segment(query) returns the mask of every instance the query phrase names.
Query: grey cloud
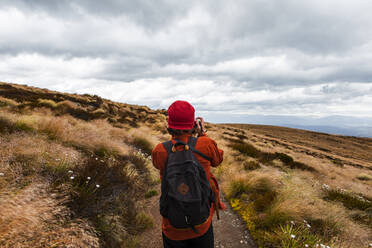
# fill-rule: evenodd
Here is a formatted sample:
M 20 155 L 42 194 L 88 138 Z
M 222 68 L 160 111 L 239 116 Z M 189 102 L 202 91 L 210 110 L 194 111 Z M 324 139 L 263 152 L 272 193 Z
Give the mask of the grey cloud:
M 82 88 L 87 91 L 93 88 L 96 93 L 108 86 L 141 81 L 158 86 L 156 80 L 171 79 L 163 84 L 181 84 L 194 80 L 214 82 L 215 89 L 193 98 L 202 111 L 250 111 L 260 113 L 284 112 L 307 113 L 313 111 L 338 112 L 325 107 L 330 105 L 341 106 L 345 102 L 372 95 L 372 88 L 366 85 L 372 83 L 372 20 L 369 13 L 372 3 L 362 0 L 297 1 L 289 0 L 271 1 L 267 0 L 235 1 L 216 0 L 202 1 L 121 1 L 117 0 L 93 1 L 4 0 L 0 2 L 0 10 L 5 21 L 11 17 L 12 23 L 0 24 L 0 55 L 8 60 L 20 56 L 7 70 L 1 72 L 9 78 L 40 80 L 44 86 L 56 76 L 54 80 L 62 89 L 64 82 L 78 82 L 74 85 L 69 84 L 71 89 L 78 90 L 83 80 L 91 80 Z M 54 60 L 63 61 L 49 67 L 45 77 L 37 75 L 42 72 L 37 65 L 21 63 L 23 56 L 35 53 L 44 64 L 53 64 Z M 121 99 L 159 106 L 169 103 L 162 100 L 172 97 L 172 90 L 156 98 L 142 97 Z M 82 67 L 82 72 L 73 68 L 78 65 L 70 62 L 77 58 L 96 68 Z M 285 93 L 299 87 L 303 89 L 298 96 Z M 215 104 L 205 98 L 216 98 L 215 93 L 222 94 Z M 254 92 L 258 95 L 238 95 L 242 93 Z M 64 71 L 63 63 L 72 64 Z M 95 58 L 102 62 L 94 63 Z M 359 105 L 354 102 L 356 111 Z M 5 15 L 12 12 L 12 16 Z M 192 89 L 198 91 L 197 86 Z

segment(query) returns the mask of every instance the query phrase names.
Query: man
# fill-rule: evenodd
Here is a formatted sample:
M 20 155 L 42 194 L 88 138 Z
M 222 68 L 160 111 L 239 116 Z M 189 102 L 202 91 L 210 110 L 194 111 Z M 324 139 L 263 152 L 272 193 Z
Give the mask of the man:
M 163 244 L 165 248 L 196 247 L 210 248 L 214 247 L 214 241 L 212 219 L 214 212 L 220 208 L 225 209 L 225 206 L 220 202 L 218 185 L 215 177 L 210 173 L 210 166 L 215 167 L 222 163 L 223 157 L 223 150 L 218 149 L 216 142 L 207 136 L 203 118 L 198 117 L 195 122 L 195 111 L 192 105 L 185 101 L 175 101 L 168 109 L 168 131 L 172 136 L 171 142 L 175 144 L 176 140 L 181 141 L 187 144 L 194 131 L 196 131 L 198 138 L 195 147 L 196 150 L 202 153 L 201 155 L 195 152 L 193 154 L 203 168 L 207 179 L 214 194 L 215 199 L 210 208 L 209 216 L 206 221 L 201 224 L 191 228 L 176 228 L 172 226 L 169 220 L 163 216 L 162 225 Z M 167 163 L 168 153 L 163 144 L 158 144 L 154 149 L 152 153 L 153 166 L 160 170 L 160 177 L 162 178 L 166 163 Z

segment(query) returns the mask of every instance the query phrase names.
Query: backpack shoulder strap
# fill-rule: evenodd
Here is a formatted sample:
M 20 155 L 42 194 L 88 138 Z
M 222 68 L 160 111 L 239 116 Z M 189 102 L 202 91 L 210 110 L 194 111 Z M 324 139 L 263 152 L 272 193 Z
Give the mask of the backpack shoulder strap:
M 191 150 L 199 155 L 204 158 L 208 160 L 208 161 L 212 161 L 212 159 L 198 150 L 194 148 L 196 147 L 195 146 L 197 142 L 198 138 L 197 138 L 190 136 L 188 143 L 189 146 Z
M 163 142 L 162 144 L 169 155 L 172 151 L 172 145 L 173 147 L 172 141 L 166 141 L 168 142 Z

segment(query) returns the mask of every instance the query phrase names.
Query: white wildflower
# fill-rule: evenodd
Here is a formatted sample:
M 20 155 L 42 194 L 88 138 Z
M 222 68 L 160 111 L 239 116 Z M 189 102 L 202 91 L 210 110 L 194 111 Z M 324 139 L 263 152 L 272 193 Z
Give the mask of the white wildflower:
M 74 176 L 71 176 L 70 179 L 73 180 L 74 178 Z
M 95 159 L 96 160 L 98 160 L 97 156 Z
M 293 240 L 296 236 L 293 234 L 290 235 Z
M 88 176 L 87 179 L 90 180 L 92 178 Z
M 306 243 L 305 246 L 306 248 L 309 247 L 308 243 L 307 245 Z
M 4 176 L 4 173 L 0 173 L 0 176 Z
M 71 170 L 69 170 L 68 173 L 73 173 L 73 171 Z
M 240 243 L 243 243 L 243 240 L 240 240 Z
M 330 190 L 330 186 L 326 184 L 323 184 L 322 187 L 322 189 L 326 190 Z
M 310 224 L 306 224 L 307 227 L 310 228 L 311 228 L 311 225 Z
M 98 184 L 95 186 L 98 188 L 101 186 Z
M 294 221 L 290 221 L 291 224 L 294 225 L 295 225 L 295 222 Z

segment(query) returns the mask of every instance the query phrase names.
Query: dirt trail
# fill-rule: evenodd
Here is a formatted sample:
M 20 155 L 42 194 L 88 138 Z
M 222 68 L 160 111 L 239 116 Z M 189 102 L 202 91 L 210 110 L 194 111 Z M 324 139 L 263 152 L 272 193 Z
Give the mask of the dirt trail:
M 225 199 L 222 199 L 227 207 L 226 211 L 220 213 L 220 220 L 217 220 L 216 216 L 213 217 L 213 224 L 215 240 L 215 247 L 218 248 L 255 248 L 256 246 L 249 233 L 246 229 L 243 222 L 241 220 L 233 211 L 228 203 Z M 161 223 L 161 216 L 159 212 L 159 199 L 160 195 L 146 200 L 145 205 L 147 206 L 145 211 L 153 217 L 154 223 L 154 227 L 143 234 L 141 242 L 141 247 L 146 248 L 162 248 Z

